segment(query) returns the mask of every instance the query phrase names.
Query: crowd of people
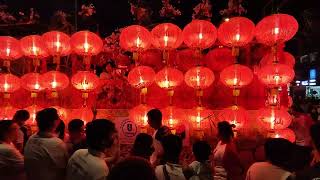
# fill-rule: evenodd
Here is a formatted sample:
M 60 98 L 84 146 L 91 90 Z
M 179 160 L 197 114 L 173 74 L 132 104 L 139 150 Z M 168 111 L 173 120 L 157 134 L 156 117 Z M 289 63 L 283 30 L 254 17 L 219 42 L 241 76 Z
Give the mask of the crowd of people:
M 195 141 L 192 146 L 194 161 L 187 165 L 182 165 L 180 155 L 183 149 L 183 139 L 178 135 L 173 134 L 169 128 L 162 125 L 162 115 L 160 110 L 154 108 L 148 112 L 148 123 L 155 131 L 152 136 L 143 132 L 137 135 L 130 154 L 126 157 L 120 157 L 120 144 L 117 130 L 114 123 L 106 119 L 96 119 L 86 124 L 80 119 L 71 119 L 66 128 L 60 119 L 57 110 L 53 108 L 47 108 L 37 112 L 36 119 L 38 131 L 30 136 L 28 130 L 24 125 L 30 114 L 24 110 L 17 111 L 12 120 L 0 120 L 0 180 L 7 180 L 110 180 L 214 180 L 239 180 L 243 179 L 250 180 L 313 180 L 320 179 L 320 123 L 315 123 L 310 126 L 310 134 L 313 151 L 304 160 L 297 153 L 301 147 L 285 139 L 277 138 L 266 139 L 264 146 L 265 161 L 252 164 L 248 169 L 243 166 L 235 144 L 233 126 L 225 121 L 217 123 L 219 141 L 214 149 L 208 141 Z M 294 161 L 302 161 L 302 166 L 296 167 L 292 165 Z M 308 158 L 311 161 L 309 165 Z

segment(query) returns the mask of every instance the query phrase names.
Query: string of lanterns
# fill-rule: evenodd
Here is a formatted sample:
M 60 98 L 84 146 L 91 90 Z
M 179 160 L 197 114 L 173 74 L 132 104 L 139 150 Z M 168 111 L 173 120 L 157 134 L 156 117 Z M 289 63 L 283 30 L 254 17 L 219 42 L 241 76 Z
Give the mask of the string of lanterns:
M 123 50 L 132 52 L 136 67 L 129 72 L 128 81 L 133 87 L 139 89 L 141 93 L 140 104 L 129 111 L 131 117 L 142 127 L 146 127 L 146 112 L 151 108 L 146 104 L 145 97 L 147 93 L 147 89 L 154 81 L 160 88 L 168 90 L 169 104 L 167 108 L 162 109 L 165 124 L 173 129 L 185 119 L 185 115 L 182 110 L 174 106 L 172 100 L 174 89 L 184 81 L 189 86 L 195 89 L 198 100 L 197 106 L 192 111 L 189 116 L 193 128 L 198 129 L 206 128 L 201 125 L 207 118 L 212 116 L 212 111 L 205 108 L 202 103 L 203 90 L 207 88 L 215 82 L 215 76 L 211 69 L 202 65 L 202 51 L 214 45 L 217 40 L 225 47 L 220 47 L 216 50 L 226 54 L 231 52 L 232 55 L 221 56 L 221 62 L 225 57 L 230 66 L 222 69 L 219 80 L 226 86 L 233 89 L 234 103 L 225 109 L 218 116 L 218 120 L 226 120 L 235 124 L 237 128 L 242 128 L 247 120 L 247 111 L 236 103 L 241 88 L 251 83 L 253 76 L 253 72 L 249 67 L 239 64 L 238 60 L 240 48 L 252 42 L 254 38 L 260 43 L 272 47 L 272 52 L 263 57 L 258 70 L 258 79 L 268 87 L 270 92 L 267 101 L 268 106 L 261 111 L 259 118 L 262 122 L 266 122 L 268 129 L 273 131 L 287 128 L 291 119 L 283 108 L 279 107 L 278 89 L 292 81 L 294 77 L 294 58 L 287 52 L 279 54 L 278 47 L 293 37 L 298 29 L 298 24 L 294 17 L 286 14 L 274 14 L 264 18 L 255 26 L 252 21 L 244 17 L 234 17 L 224 22 L 217 28 L 211 22 L 203 20 L 194 20 L 185 26 L 183 30 L 171 23 L 165 23 L 157 25 L 150 31 L 144 27 L 137 25 L 128 26 L 121 32 L 119 44 Z M 90 71 L 91 57 L 101 53 L 103 46 L 103 42 L 100 37 L 90 31 L 81 31 L 74 34 L 70 37 L 64 33 L 56 31 L 46 32 L 43 36 L 35 35 L 26 36 L 20 40 L 7 36 L 0 37 L 0 57 L 4 62 L 4 66 L 8 67 L 8 73 L 0 76 L 0 92 L 4 93 L 6 97 L 21 87 L 31 92 L 31 97 L 36 98 L 38 92 L 47 89 L 52 92 L 52 97 L 58 97 L 58 92 L 69 86 L 69 78 L 59 71 L 60 58 L 74 53 L 82 57 L 85 68 L 77 72 L 71 79 L 71 85 L 81 92 L 84 100 L 83 108 L 87 108 L 86 101 L 89 92 L 94 91 L 99 85 L 99 79 L 94 73 Z M 169 63 L 170 52 L 180 47 L 183 43 L 194 51 L 193 57 L 197 62 L 195 67 L 190 69 L 184 74 Z M 140 65 L 140 57 L 143 52 L 152 47 L 162 50 L 165 67 L 156 73 L 151 67 Z M 34 71 L 21 76 L 21 80 L 10 73 L 10 62 L 19 58 L 23 55 L 32 59 Z M 52 56 L 57 68 L 44 74 L 39 74 L 40 58 Z M 206 59 L 210 58 L 216 54 L 207 54 Z M 212 66 L 219 66 L 219 64 L 212 64 Z

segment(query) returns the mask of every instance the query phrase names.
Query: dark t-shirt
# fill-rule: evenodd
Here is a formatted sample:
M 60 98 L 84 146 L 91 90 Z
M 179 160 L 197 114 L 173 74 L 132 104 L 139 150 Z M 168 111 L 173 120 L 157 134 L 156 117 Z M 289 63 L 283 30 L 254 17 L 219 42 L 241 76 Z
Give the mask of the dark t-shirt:
M 295 178 L 291 178 L 291 179 L 300 180 L 320 180 L 320 163 L 318 163 L 313 166 L 303 171 L 296 173 L 296 177 Z

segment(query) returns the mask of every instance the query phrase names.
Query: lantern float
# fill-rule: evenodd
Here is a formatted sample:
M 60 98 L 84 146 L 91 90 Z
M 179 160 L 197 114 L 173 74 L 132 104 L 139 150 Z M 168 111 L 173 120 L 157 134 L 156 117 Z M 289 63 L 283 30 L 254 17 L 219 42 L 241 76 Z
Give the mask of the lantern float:
M 8 71 L 9 69 L 11 60 L 12 61 L 18 59 L 22 56 L 22 52 L 20 46 L 20 42 L 14 38 L 9 36 L 0 36 L 0 59 L 4 60 L 4 66 L 8 67 Z
M 258 118 L 264 127 L 269 130 L 277 130 L 287 128 L 290 124 L 292 120 L 292 118 L 290 114 L 283 108 L 271 107 L 273 106 L 269 107 L 268 107 L 260 109 L 259 112 Z
M 37 97 L 37 93 L 45 89 L 45 87 L 43 85 L 43 76 L 41 74 L 37 73 L 27 73 L 21 77 L 21 87 L 31 92 L 31 97 L 35 98 Z
M 208 68 L 209 68 L 214 71 L 221 71 L 225 68 L 233 64 L 236 60 L 237 59 L 233 56 L 232 55 L 232 51 L 228 48 L 223 47 L 219 47 L 209 51 L 205 56 L 205 62 Z
M 29 120 L 26 121 L 26 124 L 31 125 L 35 125 L 36 123 L 36 116 L 37 112 L 38 112 L 43 109 L 43 108 L 35 104 L 34 104 L 24 109 L 27 110 L 29 112 L 30 116 Z
M 206 108 L 201 106 L 196 106 L 198 107 L 193 108 L 189 114 L 188 113 L 189 122 L 193 131 L 192 131 L 196 138 L 201 139 L 203 139 L 205 135 L 205 130 L 209 128 L 213 119 L 213 114 L 214 114 L 212 110 Z
M 270 65 L 274 63 L 275 59 L 276 58 L 279 63 L 279 64 L 283 64 L 288 66 L 292 68 L 294 67 L 295 63 L 295 59 L 293 55 L 287 52 L 278 52 L 277 54 L 271 53 L 266 54 L 261 60 L 260 62 L 260 66 L 262 67 L 268 65 Z
M 43 77 L 42 85 L 47 89 L 51 91 L 52 92 L 51 94 L 54 98 L 58 97 L 58 95 L 57 91 L 63 90 L 64 89 L 68 87 L 69 83 L 69 79 L 67 75 L 58 71 L 50 71 L 42 75 Z
M 0 77 L 0 92 L 4 93 L 4 97 L 7 98 L 9 98 L 11 93 L 12 93 L 19 89 L 20 87 L 20 78 L 17 77 L 17 76 L 10 74 L 1 74 Z
M 151 67 L 145 66 L 137 66 L 130 71 L 128 75 L 128 80 L 129 84 L 135 88 L 140 89 L 149 87 L 153 82 L 155 77 L 155 73 L 153 69 Z
M 145 133 L 147 132 L 148 120 L 147 114 L 152 108 L 146 104 L 141 104 L 137 106 L 136 106 L 129 111 L 129 115 L 130 119 L 134 121 L 140 128 L 140 131 Z
M 184 118 L 184 113 L 182 109 L 181 109 L 171 105 L 169 106 L 165 108 L 161 109 L 163 122 L 164 125 L 169 127 L 171 130 L 174 135 L 176 133 L 176 129 L 175 128 L 181 124 L 182 124 L 183 121 L 185 117 Z
M 219 113 L 218 118 L 219 121 L 226 121 L 230 123 L 231 124 L 235 125 L 235 129 L 237 130 L 242 128 L 245 127 L 246 124 L 248 120 L 248 114 L 246 110 L 242 107 L 235 105 L 224 109 Z
M 84 124 L 88 124 L 87 123 L 92 121 L 94 117 L 94 115 L 91 108 L 87 106 L 83 106 L 83 107 L 79 109 L 75 109 L 71 112 L 69 120 L 70 119 L 80 119 L 84 121 Z
M 280 130 L 276 130 L 274 131 L 269 133 L 268 136 L 268 137 L 273 138 L 283 138 L 288 140 L 293 143 L 295 142 L 296 138 L 294 131 L 290 130 L 292 129 L 287 128 L 285 129 Z
M 277 64 L 273 64 L 267 65 L 261 68 L 258 72 L 258 77 L 260 81 L 264 84 L 269 87 L 278 87 L 286 85 L 292 81 L 295 75 L 294 70 L 287 65 L 281 64 L 275 63 Z

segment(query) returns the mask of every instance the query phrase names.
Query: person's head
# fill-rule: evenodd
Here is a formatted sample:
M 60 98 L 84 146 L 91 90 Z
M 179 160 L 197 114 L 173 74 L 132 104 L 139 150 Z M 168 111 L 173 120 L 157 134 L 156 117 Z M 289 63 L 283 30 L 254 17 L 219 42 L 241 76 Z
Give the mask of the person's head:
M 0 141 L 7 142 L 9 143 L 17 139 L 19 127 L 18 124 L 10 120 L 3 120 L 1 121 L 0 122 Z
M 267 160 L 272 164 L 279 167 L 286 168 L 290 167 L 289 165 L 290 163 L 289 162 L 292 157 L 292 155 L 294 148 L 293 144 L 289 141 L 285 139 L 281 138 L 270 138 L 266 140 L 264 147 L 265 155 Z
M 218 137 L 219 137 L 221 141 L 228 142 L 229 142 L 233 139 L 234 135 L 232 128 L 233 128 L 233 124 L 232 126 L 229 122 L 225 121 L 223 121 L 218 123 Z
M 111 170 L 108 176 L 107 180 L 126 180 L 130 179 L 137 180 L 156 180 L 156 178 L 154 170 L 149 162 L 149 161 L 139 157 L 129 157 L 125 159 L 116 164 Z
M 85 137 L 84 130 L 84 121 L 83 121 L 80 119 L 75 119 L 71 120 L 68 124 L 68 128 L 69 136 L 71 140 L 79 140 L 83 139 L 84 135 Z
M 193 152 L 194 155 L 196 160 L 200 162 L 204 162 L 208 160 L 209 160 L 209 156 L 211 155 L 211 150 L 212 152 L 211 146 L 205 141 L 198 141 L 194 143 L 192 148 Z
M 312 143 L 314 147 L 317 151 L 319 154 L 320 152 L 320 134 L 319 136 L 320 128 L 320 124 L 319 122 L 314 124 L 310 127 L 310 135 L 312 139 Z
M 104 152 L 113 145 L 114 141 L 116 137 L 117 133 L 115 126 L 115 124 L 109 120 L 105 119 L 96 119 L 86 125 L 86 134 L 87 142 L 89 149 L 92 149 L 97 151 Z
M 18 110 L 14 115 L 12 120 L 18 124 L 19 126 L 23 126 L 25 124 L 25 120 L 26 122 L 30 117 L 30 115 L 28 111 L 26 110 Z
M 154 151 L 155 150 L 153 146 L 153 138 L 149 134 L 143 133 L 141 133 L 137 135 L 135 141 L 133 145 L 132 151 L 132 155 L 142 157 L 148 159 L 149 159 L 152 154 Z
M 162 144 L 164 151 L 164 159 L 166 162 L 175 163 L 179 163 L 179 157 L 182 150 L 182 141 L 180 137 L 172 134 L 169 135 L 164 137 L 162 143 Z
M 37 112 L 36 116 L 36 120 L 39 131 L 44 132 L 55 132 L 55 131 L 58 126 L 60 122 L 60 119 L 57 110 L 53 108 L 46 108 L 42 110 L 38 112 Z
M 154 109 L 150 110 L 147 114 L 148 119 L 148 123 L 152 128 L 157 129 L 161 127 L 162 125 L 162 114 L 160 110 L 158 109 Z
M 61 119 L 60 121 L 55 131 L 55 132 L 58 136 L 59 138 L 63 140 L 65 135 L 65 124 Z

